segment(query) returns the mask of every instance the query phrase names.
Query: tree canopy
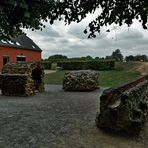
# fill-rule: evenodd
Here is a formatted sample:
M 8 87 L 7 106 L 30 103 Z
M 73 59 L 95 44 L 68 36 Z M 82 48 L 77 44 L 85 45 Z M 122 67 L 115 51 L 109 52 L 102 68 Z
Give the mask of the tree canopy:
M 51 9 L 52 11 L 55 6 L 55 4 L 54 0 L 12 0 L 0 0 L 0 36 L 2 39 L 6 38 L 10 38 L 18 35 L 22 33 L 22 28 L 27 28 L 34 30 L 41 29 L 44 27 L 45 27 L 42 22 L 43 21 L 47 21 L 47 19 L 51 17 Z
M 123 55 L 122 55 L 120 50 L 118 49 L 117 49 L 114 51 L 113 52 L 111 56 L 111 58 L 115 59 L 117 61 L 122 62 L 123 60 Z
M 148 61 L 148 56 L 146 55 L 138 55 L 134 56 L 132 55 L 128 55 L 130 56 L 126 56 L 125 59 L 127 61 L 144 61 L 144 62 Z
M 49 55 L 48 60 L 49 60 L 53 62 L 59 62 L 57 61 L 68 59 L 68 57 L 64 55 L 58 54 L 50 56 Z
M 147 0 L 21 0 L 23 1 L 17 0 L 0 0 L 0 27 L 1 37 L 11 37 L 22 32 L 22 28 L 29 28 L 33 30 L 36 29 L 42 29 L 43 26 L 42 21 L 46 21 L 49 20 L 52 25 L 56 19 L 63 20 L 68 24 L 74 21 L 79 22 L 86 17 L 86 14 L 95 12 L 98 8 L 100 11 L 97 16 L 96 19 L 89 23 L 87 29 L 84 30 L 84 33 L 90 32 L 88 37 L 96 37 L 95 33 L 100 31 L 102 26 L 106 26 L 110 25 L 114 23 L 120 25 L 120 26 L 125 23 L 129 26 L 133 23 L 133 19 L 138 19 L 141 23 L 144 29 L 147 29 L 148 2 Z

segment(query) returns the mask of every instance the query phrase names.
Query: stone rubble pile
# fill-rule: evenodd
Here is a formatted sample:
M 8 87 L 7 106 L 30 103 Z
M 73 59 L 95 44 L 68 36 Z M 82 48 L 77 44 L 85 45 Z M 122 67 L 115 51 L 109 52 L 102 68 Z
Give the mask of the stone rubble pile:
M 92 91 L 98 88 L 99 82 L 99 73 L 97 71 L 87 70 L 77 70 L 79 71 L 74 71 L 66 72 L 64 77 L 63 84 L 63 89 L 66 91 Z
M 10 74 L 27 74 L 31 76 L 32 70 L 36 68 L 37 64 L 36 62 L 26 62 L 22 63 L 9 63 L 4 66 L 2 70 L 2 74 L 7 74 L 5 73 Z
M 34 94 L 35 92 L 35 85 L 36 85 L 34 80 L 33 79 L 32 75 L 32 71 L 36 68 L 38 63 L 37 62 L 29 63 L 31 62 L 27 62 L 23 63 L 9 63 L 5 65 L 2 71 L 2 74 L 0 74 L 0 85 L 1 91 L 3 95 L 14 96 L 29 96 Z M 44 85 L 43 80 L 40 84 L 39 89 L 39 91 L 44 91 Z M 41 68 L 43 71 L 42 67 Z M 42 76 L 43 78 L 43 75 Z
M 144 77 L 137 80 L 127 84 L 119 87 L 115 89 L 111 89 L 105 90 L 100 98 L 100 113 L 97 113 L 96 122 L 97 126 L 101 128 L 109 129 L 115 131 L 123 131 L 132 134 L 138 134 L 142 128 L 146 120 L 148 112 L 148 75 Z
M 1 77 L 2 75 L 2 80 L 3 82 L 1 87 L 2 91 L 2 94 L 8 96 L 29 96 L 34 94 L 35 87 L 34 86 L 34 81 L 29 77 L 27 76 L 29 75 L 19 74 L 2 74 Z

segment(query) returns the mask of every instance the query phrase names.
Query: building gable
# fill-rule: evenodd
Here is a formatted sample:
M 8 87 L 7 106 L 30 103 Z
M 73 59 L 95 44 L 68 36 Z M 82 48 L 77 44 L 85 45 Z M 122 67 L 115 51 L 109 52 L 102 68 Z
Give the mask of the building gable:
M 28 37 L 25 35 L 21 35 L 9 41 L 0 40 L 0 44 L 1 46 L 5 46 L 14 48 L 29 49 L 27 50 L 40 51 L 41 53 L 42 50 L 32 41 L 34 40 L 32 40 Z

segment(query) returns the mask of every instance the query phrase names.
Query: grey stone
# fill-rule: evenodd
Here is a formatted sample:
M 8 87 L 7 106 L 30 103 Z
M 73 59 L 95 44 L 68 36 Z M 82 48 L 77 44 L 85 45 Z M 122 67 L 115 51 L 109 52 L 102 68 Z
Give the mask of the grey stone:
M 2 74 L 0 74 L 0 86 L 3 95 L 14 96 L 29 96 L 35 94 L 35 90 L 37 89 L 40 91 L 44 91 L 44 85 L 43 80 L 42 80 L 44 75 L 43 70 L 39 62 L 24 62 L 22 63 L 9 63 L 4 66 L 2 72 Z M 38 75 L 36 74 L 39 70 L 42 71 L 42 75 L 38 77 L 37 77 Z M 35 80 L 35 76 L 33 74 L 35 73 L 36 75 L 36 79 L 41 79 L 40 82 L 35 82 L 38 80 Z M 37 69 L 40 69 L 36 72 L 37 71 L 33 71 Z
M 92 91 L 98 88 L 99 82 L 99 73 L 97 71 L 87 70 L 77 70 L 79 71 L 74 71 L 66 72 L 64 77 L 63 84 L 63 89 L 66 91 Z
M 96 122 L 97 126 L 101 128 L 110 129 L 116 131 L 123 131 L 132 134 L 138 134 L 141 130 L 146 120 L 146 119 L 148 112 L 148 82 L 147 77 L 145 77 L 139 79 L 135 81 L 119 87 L 115 89 L 109 89 L 103 92 L 102 96 L 100 98 L 100 113 L 97 113 Z

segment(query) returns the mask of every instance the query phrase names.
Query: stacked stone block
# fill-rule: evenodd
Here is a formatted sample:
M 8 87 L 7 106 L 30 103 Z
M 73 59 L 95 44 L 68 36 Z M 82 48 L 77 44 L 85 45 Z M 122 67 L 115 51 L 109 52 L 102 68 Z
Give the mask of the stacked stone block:
M 66 91 L 92 91 L 98 88 L 99 80 L 99 73 L 95 71 L 87 70 L 77 70 L 79 71 L 74 71 L 66 72 L 64 77 L 63 84 L 63 89 Z
M 35 92 L 35 84 L 33 79 L 32 78 L 32 70 L 36 68 L 38 63 L 36 62 L 30 63 L 24 62 L 26 63 L 9 63 L 5 65 L 0 76 L 0 85 L 2 92 L 3 95 L 14 96 L 29 96 L 34 94 Z M 42 81 L 39 87 L 39 91 L 44 91 L 44 85 L 43 81 Z
M 142 128 L 147 117 L 148 111 L 148 76 L 144 76 L 144 77 L 114 89 L 109 89 L 103 92 L 102 96 L 100 98 L 100 113 L 97 113 L 96 122 L 97 126 L 101 128 L 109 129 L 115 131 L 123 131 L 131 134 L 135 134 L 139 133 Z
M 8 96 L 29 96 L 34 94 L 34 89 L 35 89 L 34 85 L 34 81 L 27 76 L 29 75 L 19 74 L 4 74 L 0 75 L 2 76 L 2 84 L 1 88 L 2 90 L 2 94 Z

